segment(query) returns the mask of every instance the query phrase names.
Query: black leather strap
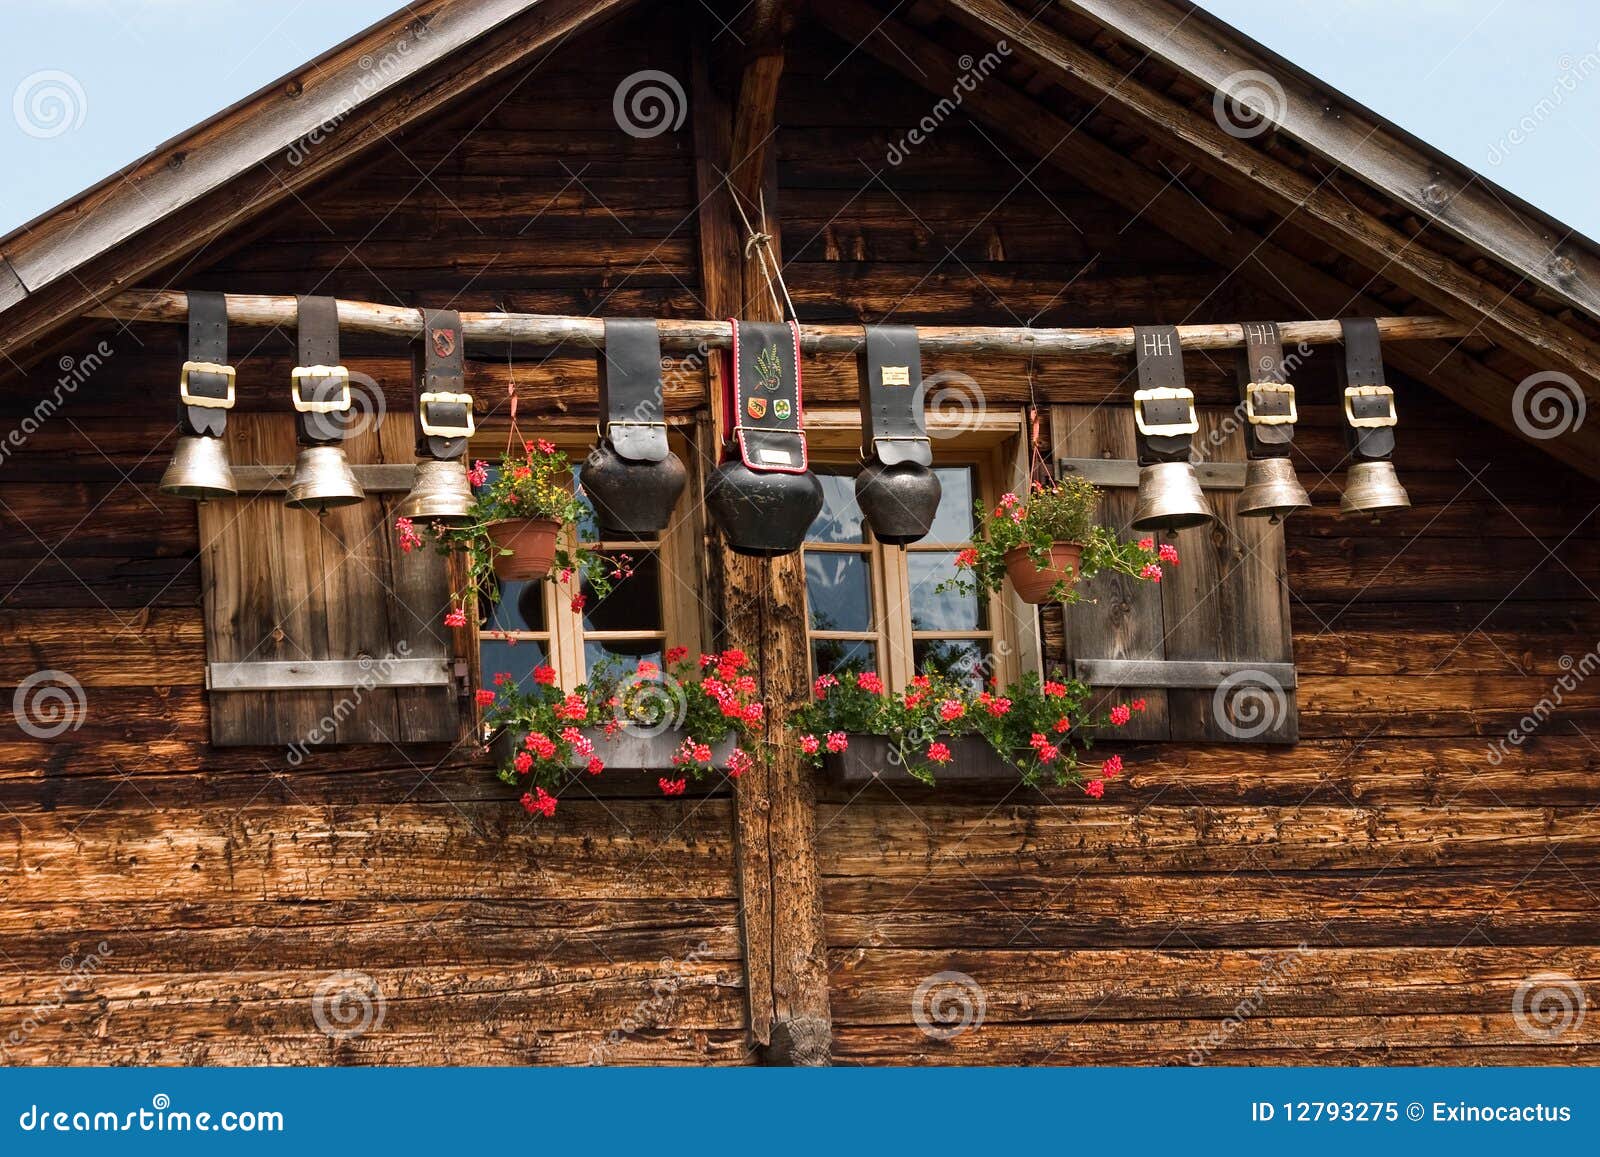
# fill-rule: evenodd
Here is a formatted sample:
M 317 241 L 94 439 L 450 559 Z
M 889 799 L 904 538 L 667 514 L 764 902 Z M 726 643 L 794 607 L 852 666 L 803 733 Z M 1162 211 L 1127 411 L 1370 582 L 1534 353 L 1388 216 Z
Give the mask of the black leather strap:
M 221 292 L 191 291 L 188 295 L 188 362 L 227 366 L 227 314 L 225 297 Z M 227 408 L 185 404 L 180 397 L 179 423 L 182 434 L 221 437 L 226 430 Z M 190 369 L 186 376 L 188 394 L 210 398 L 226 399 L 232 391 L 233 379 L 227 374 Z
M 1393 410 L 1393 394 L 1383 393 L 1347 397 L 1343 393 L 1353 387 L 1386 386 L 1378 328 L 1375 320 L 1369 318 L 1341 319 L 1345 356 L 1339 367 L 1340 405 L 1348 407 L 1348 415 L 1357 420 L 1386 418 Z M 1358 460 L 1375 461 L 1390 459 L 1395 447 L 1394 426 L 1355 426 L 1347 423 L 1347 438 L 1352 457 Z
M 1278 328 L 1274 322 L 1250 322 L 1243 325 L 1245 345 L 1239 360 L 1239 382 L 1242 400 L 1246 403 L 1247 413 L 1252 412 L 1259 418 L 1286 419 L 1296 412 L 1293 393 L 1257 391 L 1252 395 L 1249 387 L 1253 383 L 1289 384 L 1283 364 L 1283 352 Z M 1289 456 L 1294 430 L 1293 421 L 1263 422 L 1246 421 L 1247 456 L 1257 459 Z
M 413 356 L 414 366 L 415 411 L 414 422 L 417 456 L 443 460 L 458 459 L 467 452 L 468 434 L 451 435 L 428 434 L 423 425 L 464 430 L 472 425 L 470 400 L 457 400 L 465 397 L 463 349 L 464 339 L 459 314 L 455 311 L 422 309 L 423 337 Z M 423 400 L 427 394 L 455 395 L 454 399 Z
M 741 322 L 735 319 L 733 323 L 733 406 L 734 438 L 743 463 L 752 470 L 782 473 L 804 473 L 807 469 L 807 450 L 803 427 L 798 324 Z
M 298 367 L 335 366 L 339 365 L 339 336 L 336 300 L 328 297 L 298 296 L 297 304 Z M 296 412 L 297 437 L 302 445 L 334 444 L 342 441 L 348 414 L 339 411 L 321 412 Z M 333 401 L 348 393 L 347 377 L 299 377 L 299 394 L 306 402 L 323 403 Z
M 920 347 L 915 326 L 868 326 L 865 330 L 865 341 L 858 358 L 859 394 L 862 428 L 862 458 L 874 458 L 886 465 L 910 463 L 932 465 L 931 445 L 926 433 L 924 410 L 924 392 L 920 368 Z
M 656 322 L 650 319 L 609 319 L 604 320 L 605 344 L 598 357 L 601 434 L 623 460 L 642 462 L 663 462 L 669 453 L 664 411 L 660 338 Z
M 1167 326 L 1134 327 L 1136 364 L 1139 390 L 1166 390 L 1185 391 L 1181 396 L 1150 399 L 1140 403 L 1146 425 L 1160 426 L 1192 423 L 1195 415 L 1192 394 L 1188 393 L 1184 377 L 1180 341 L 1175 327 Z M 1147 434 L 1136 429 L 1137 458 L 1141 465 L 1189 460 L 1191 451 L 1193 431 L 1180 434 Z

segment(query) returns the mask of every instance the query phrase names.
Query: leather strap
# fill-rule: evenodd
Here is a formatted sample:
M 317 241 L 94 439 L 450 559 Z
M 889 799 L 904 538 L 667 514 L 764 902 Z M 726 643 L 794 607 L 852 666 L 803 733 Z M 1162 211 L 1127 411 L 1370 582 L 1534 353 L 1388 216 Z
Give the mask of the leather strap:
M 336 300 L 330 297 L 297 296 L 298 369 L 317 367 L 334 367 L 339 365 L 339 336 Z M 325 412 L 296 411 L 297 438 L 302 445 L 336 444 L 343 440 L 347 413 L 338 409 Z M 297 374 L 298 394 L 303 401 L 315 405 L 332 405 L 342 396 L 348 397 L 348 376 Z
M 859 395 L 862 430 L 862 458 L 874 458 L 888 466 L 909 463 L 932 465 L 931 443 L 925 431 L 924 392 L 920 367 L 920 347 L 915 326 L 869 326 L 865 328 L 865 343 L 858 357 Z
M 605 344 L 598 356 L 601 433 L 621 459 L 638 462 L 664 462 L 669 452 L 666 423 L 664 417 L 661 349 L 658 328 L 653 319 L 608 319 L 604 321 Z
M 422 309 L 423 327 L 422 341 L 413 353 L 415 402 L 414 429 L 417 456 L 442 460 L 460 459 L 466 452 L 468 440 L 473 429 L 472 404 L 464 384 L 463 335 L 459 314 L 455 311 Z M 462 433 L 440 433 L 445 429 Z
M 1339 382 L 1343 396 L 1341 402 L 1347 416 L 1347 439 L 1352 456 L 1357 460 L 1376 461 L 1390 459 L 1395 447 L 1393 424 L 1389 419 L 1394 412 L 1394 399 L 1385 379 L 1377 322 L 1371 318 L 1341 319 L 1345 356 L 1339 366 Z M 1356 425 L 1357 422 L 1389 422 L 1385 425 Z
M 220 292 L 192 291 L 187 294 L 188 306 L 188 364 L 184 367 L 182 390 L 193 396 L 222 400 L 232 398 L 234 382 L 232 374 L 196 368 L 201 365 L 227 367 L 227 313 L 225 296 Z M 225 431 L 228 407 L 187 404 L 180 396 L 179 423 L 182 434 L 221 437 Z
M 1135 394 L 1137 456 L 1140 465 L 1189 460 L 1197 420 L 1192 391 L 1185 384 L 1180 342 L 1176 328 L 1169 326 L 1134 327 L 1138 389 Z M 1152 428 L 1166 428 L 1163 433 L 1137 428 L 1137 424 Z
M 1247 407 L 1246 438 L 1248 457 L 1255 459 L 1289 456 L 1294 433 L 1295 397 L 1283 365 L 1283 351 L 1278 327 L 1272 322 L 1244 323 L 1245 346 L 1238 363 L 1241 398 Z M 1285 386 L 1285 390 L 1251 389 L 1252 385 L 1273 385 Z
M 745 466 L 757 472 L 800 473 L 807 472 L 807 448 L 803 428 L 799 329 L 796 323 L 755 323 L 730 319 L 733 327 L 732 378 L 732 406 L 729 414 L 738 451 Z

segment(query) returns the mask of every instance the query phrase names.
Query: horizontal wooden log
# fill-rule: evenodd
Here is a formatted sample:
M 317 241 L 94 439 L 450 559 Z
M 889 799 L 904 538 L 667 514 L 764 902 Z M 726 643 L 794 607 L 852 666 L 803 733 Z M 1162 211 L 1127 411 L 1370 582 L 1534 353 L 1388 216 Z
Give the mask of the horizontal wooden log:
M 1049 355 L 1081 353 L 1125 354 L 1133 351 L 1132 328 L 1078 330 L 989 327 L 921 327 L 918 334 L 926 354 L 947 351 Z M 472 342 L 506 342 L 600 348 L 603 344 L 603 319 L 463 312 L 463 334 Z M 88 314 L 126 322 L 142 321 L 187 322 L 186 296 L 178 291 L 128 289 Z M 339 318 L 342 329 L 414 339 L 422 334 L 421 313 L 411 308 L 340 300 Z M 725 321 L 659 320 L 663 350 L 731 349 L 731 329 Z M 239 324 L 293 329 L 296 315 L 294 297 L 228 295 L 229 321 Z M 1463 336 L 1466 330 L 1461 324 L 1434 317 L 1379 318 L 1379 334 L 1388 341 Z M 855 353 L 863 340 L 860 326 L 804 326 L 801 347 L 807 352 Z M 1179 337 L 1187 349 L 1239 349 L 1244 342 L 1242 325 L 1179 326 Z M 1342 340 L 1338 321 L 1280 322 L 1284 342 L 1329 343 Z

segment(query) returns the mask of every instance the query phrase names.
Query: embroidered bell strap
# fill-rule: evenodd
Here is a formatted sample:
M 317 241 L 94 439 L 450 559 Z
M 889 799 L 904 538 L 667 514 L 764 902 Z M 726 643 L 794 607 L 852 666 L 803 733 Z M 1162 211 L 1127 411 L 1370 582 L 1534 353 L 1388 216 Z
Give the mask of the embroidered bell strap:
M 1272 322 L 1250 322 L 1243 325 L 1245 345 L 1238 362 L 1239 384 L 1246 417 L 1246 440 L 1248 457 L 1255 459 L 1289 456 L 1297 414 L 1294 387 L 1288 383 L 1283 361 L 1281 338 L 1277 325 Z
M 598 355 L 600 432 L 622 460 L 641 462 L 664 462 L 669 452 L 663 400 L 662 358 L 658 327 L 653 319 L 606 319 L 604 323 L 604 347 Z
M 180 373 L 180 402 L 178 416 L 181 432 L 186 435 L 222 436 L 226 428 L 227 412 L 235 401 L 235 372 L 227 357 L 227 313 L 225 296 L 219 292 L 191 291 L 188 295 L 188 358 Z
M 413 378 L 416 401 L 414 421 L 417 456 L 440 460 L 462 458 L 475 428 L 471 397 L 464 388 L 464 338 L 459 314 L 455 311 L 422 309 L 423 338 L 413 354 Z
M 923 386 L 920 367 L 920 348 L 915 326 L 869 326 L 865 328 L 865 343 L 858 357 L 859 391 L 862 432 L 862 458 L 875 459 L 889 466 L 905 463 L 932 464 L 931 445 L 925 427 Z
M 297 438 L 302 445 L 338 444 L 343 439 L 350 402 L 349 372 L 339 362 L 339 336 L 336 300 L 328 297 L 298 296 L 297 304 L 298 365 L 294 368 L 291 386 L 296 415 Z
M 1395 447 L 1394 427 L 1397 421 L 1393 391 L 1386 383 L 1377 324 L 1374 319 L 1342 319 L 1341 324 L 1345 356 L 1338 369 L 1348 442 L 1352 456 L 1357 460 L 1376 461 L 1390 458 Z
M 1138 386 L 1134 394 L 1137 457 L 1140 465 L 1189 460 L 1193 435 L 1198 428 L 1193 393 L 1185 384 L 1180 343 L 1175 327 L 1167 326 L 1134 327 Z
M 733 327 L 731 405 L 728 419 L 733 422 L 733 438 L 743 463 L 754 471 L 803 474 L 807 469 L 807 446 L 803 431 L 799 331 L 797 323 L 755 323 L 730 319 Z

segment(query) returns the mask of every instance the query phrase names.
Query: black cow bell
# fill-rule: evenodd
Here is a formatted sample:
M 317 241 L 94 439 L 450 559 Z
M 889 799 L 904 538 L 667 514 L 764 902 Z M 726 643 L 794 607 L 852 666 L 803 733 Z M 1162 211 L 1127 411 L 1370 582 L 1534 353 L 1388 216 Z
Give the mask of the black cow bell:
M 670 451 L 659 462 L 622 458 L 608 438 L 603 438 L 586 457 L 579 470 L 579 480 L 593 506 L 602 539 L 642 540 L 656 537 L 668 526 L 673 511 L 686 485 L 688 473 L 679 457 Z
M 942 487 L 937 475 L 927 466 L 914 462 L 886 465 L 874 458 L 866 463 L 857 477 L 855 487 L 857 502 L 876 538 L 885 544 L 902 545 L 920 541 L 929 532 L 941 499 Z
M 811 472 L 797 473 L 752 470 L 736 457 L 716 467 L 706 484 L 706 504 L 734 552 L 759 557 L 773 557 L 792 553 L 801 547 L 806 533 L 823 506 L 823 493 L 820 481 Z

